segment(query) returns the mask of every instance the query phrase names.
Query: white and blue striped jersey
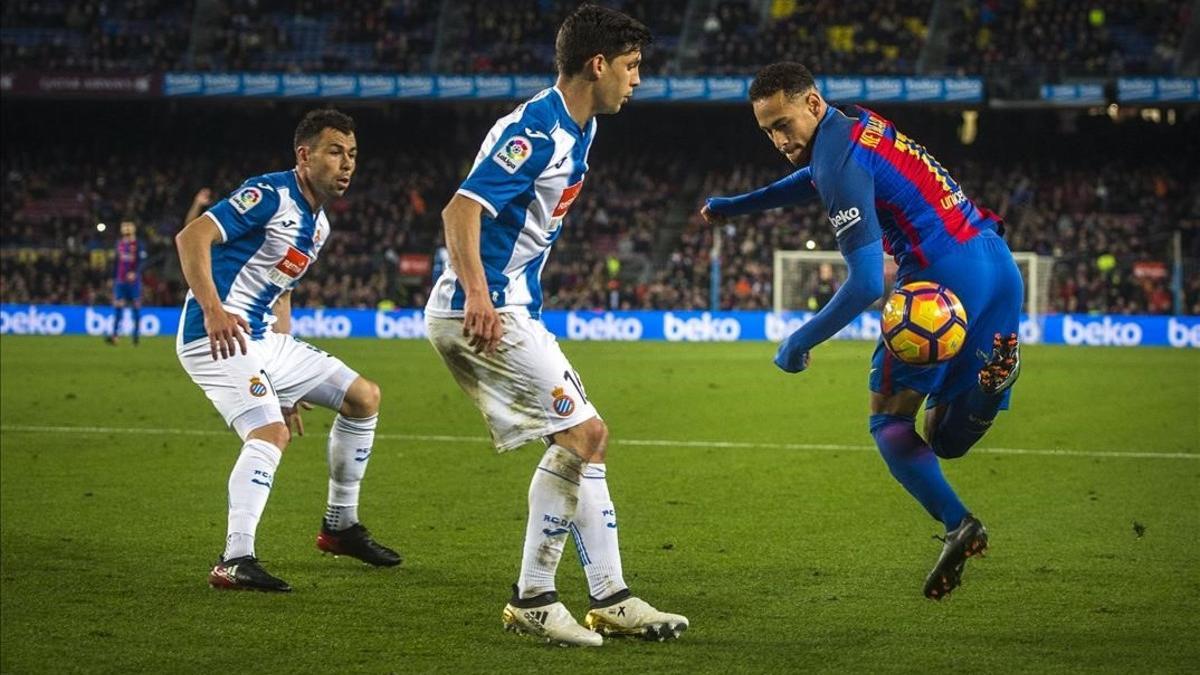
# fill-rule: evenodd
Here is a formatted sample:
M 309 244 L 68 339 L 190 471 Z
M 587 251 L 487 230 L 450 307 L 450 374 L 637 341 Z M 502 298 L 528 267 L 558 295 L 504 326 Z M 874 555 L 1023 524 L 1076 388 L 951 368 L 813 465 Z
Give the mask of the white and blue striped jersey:
M 221 234 L 221 242 L 212 246 L 212 275 L 224 309 L 246 319 L 251 329 L 251 339 L 262 339 L 274 318 L 270 310 L 281 295 L 294 287 L 315 260 L 330 234 L 330 227 L 323 208 L 314 213 L 298 186 L 295 170 L 266 174 L 248 179 L 226 199 L 213 206 L 204 214 L 215 222 Z M 180 321 L 179 340 L 184 344 L 206 336 L 202 310 L 189 289 Z
M 540 316 L 543 300 L 540 276 L 551 247 L 561 233 L 563 219 L 582 189 L 590 149 L 597 128 L 594 117 L 584 130 L 570 117 L 560 91 L 555 87 L 540 92 L 494 124 L 482 145 L 469 175 L 456 192 L 482 205 L 480 252 L 493 305 L 500 311 L 526 310 L 534 319 Z M 466 294 L 452 267 L 448 265 L 435 283 L 426 307 L 426 314 L 441 318 L 462 317 Z

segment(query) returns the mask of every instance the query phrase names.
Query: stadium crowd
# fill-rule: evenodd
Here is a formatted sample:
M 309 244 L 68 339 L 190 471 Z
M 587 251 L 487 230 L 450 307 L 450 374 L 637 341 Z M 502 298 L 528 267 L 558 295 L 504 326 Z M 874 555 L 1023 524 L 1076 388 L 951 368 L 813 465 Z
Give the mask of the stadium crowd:
M 228 0 L 224 2 L 145 0 L 111 3 L 98 0 L 10 0 L 3 4 L 0 53 L 6 68 L 102 72 L 159 70 L 329 72 L 553 73 L 553 41 L 557 24 L 576 3 L 570 0 L 465 1 L 395 0 L 384 3 L 340 3 L 333 0 Z M 935 57 L 918 70 L 918 60 L 930 35 L 934 0 L 883 0 L 876 2 L 718 0 L 714 3 L 695 0 L 601 0 L 642 20 L 656 33 L 656 45 L 647 58 L 645 72 L 751 73 L 772 61 L 802 59 L 819 73 L 870 75 L 945 71 L 1020 79 L 1174 72 L 1183 33 L 1191 18 L 1192 4 L 1186 0 L 966 0 L 954 3 L 946 27 L 949 49 L 942 62 Z M 683 39 L 689 28 L 694 36 L 687 50 Z
M 219 199 L 246 178 L 248 169 L 286 168 L 287 129 L 248 138 L 230 149 L 212 153 L 210 138 L 225 138 L 228 107 L 180 112 L 173 103 L 142 114 L 101 106 L 74 113 L 47 105 L 20 111 L 23 134 L 6 133 L 0 213 L 0 295 L 4 302 L 107 304 L 111 291 L 111 256 L 121 219 L 134 219 L 149 251 L 144 290 L 147 305 L 178 305 L 185 291 L 172 241 L 198 190 L 208 186 Z M 1187 267 L 1187 311 L 1200 314 L 1200 184 L 1189 126 L 1089 118 L 1075 132 L 1028 134 L 1017 128 L 972 151 L 939 133 L 953 117 L 903 112 L 900 126 L 925 141 L 975 200 L 1006 217 L 1011 248 L 1055 257 L 1049 309 L 1076 312 L 1160 313 L 1173 311 L 1169 288 L 1172 235 L 1181 231 Z M 696 212 L 705 196 L 735 194 L 770 182 L 788 172 L 738 109 L 687 109 L 697 120 L 680 120 L 681 109 L 651 107 L 612 118 L 598 137 L 586 185 L 542 274 L 549 307 L 581 309 L 708 309 L 713 231 Z M 293 299 L 296 306 L 391 307 L 423 306 L 440 244 L 440 210 L 474 159 L 480 137 L 502 105 L 436 107 L 362 112 L 361 161 L 350 193 L 327 207 L 335 234 Z M 731 220 L 720 232 L 722 308 L 758 309 L 772 306 L 773 252 L 777 249 L 835 250 L 830 226 L 819 206 L 810 205 Z M 238 110 L 238 127 L 267 128 L 273 119 L 296 116 L 269 106 L 260 111 Z M 175 152 L 116 143 L 137 133 L 177 138 Z M 689 152 L 702 122 L 732 132 L 704 140 L 704 153 Z M 818 306 L 837 284 L 837 274 L 826 274 L 813 289 Z M 111 134 L 90 135 L 88 124 L 105 126 Z M 31 144 L 54 131 L 58 142 Z M 1005 128 L 1011 121 L 988 118 L 985 123 Z
M 1030 79 L 1046 78 L 1055 81 L 1074 76 L 1132 75 L 1173 73 L 1183 33 L 1190 22 L 1194 3 L 1178 0 L 982 0 L 960 3 L 947 65 L 958 72 Z

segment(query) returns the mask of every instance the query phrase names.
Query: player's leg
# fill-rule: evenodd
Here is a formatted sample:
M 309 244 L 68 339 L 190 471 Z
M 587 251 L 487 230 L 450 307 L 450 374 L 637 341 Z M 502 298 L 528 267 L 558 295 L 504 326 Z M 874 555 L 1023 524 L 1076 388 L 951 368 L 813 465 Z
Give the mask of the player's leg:
M 590 607 L 583 624 L 598 633 L 614 636 L 635 636 L 653 640 L 676 639 L 688 626 L 688 620 L 680 615 L 662 612 L 632 594 L 624 579 L 619 543 L 616 511 L 607 482 L 607 463 L 608 427 L 597 415 L 578 425 L 550 435 L 548 439 L 550 447 L 566 448 L 584 461 L 579 477 L 578 500 L 573 517 L 567 527 L 576 545 L 579 559 L 588 580 Z M 561 374 L 558 387 L 551 388 L 548 413 L 558 414 L 575 407 L 575 398 L 590 406 L 581 378 L 561 352 L 553 335 L 538 325 L 533 332 L 534 340 L 542 342 L 543 359 L 553 365 L 552 373 Z M 539 551 L 529 547 L 538 534 L 527 531 L 524 572 L 530 563 L 536 562 Z M 541 512 L 533 502 L 534 489 L 531 484 L 531 515 Z
M 276 472 L 289 439 L 288 429 L 279 417 L 277 406 L 257 408 L 246 412 L 234 421 L 234 427 L 245 439 L 228 481 L 228 513 L 226 546 L 220 560 L 210 573 L 209 584 L 217 588 L 290 592 L 290 585 L 266 571 L 258 562 L 255 547 L 256 532 L 272 489 Z
M 376 542 L 357 516 L 361 486 L 373 448 L 382 392 L 377 384 L 361 376 L 338 359 L 293 336 L 270 333 L 267 338 L 272 356 L 267 366 L 285 407 L 301 400 L 337 411 L 327 442 L 329 475 L 327 507 L 316 541 L 319 550 L 338 555 L 346 555 L 376 566 L 394 566 L 402 563 L 402 555 Z
M 113 321 L 110 333 L 106 338 L 106 342 L 113 345 L 117 344 L 118 337 L 121 323 L 123 319 L 125 302 L 122 296 L 121 284 L 114 284 L 113 314 Z
M 912 389 L 904 388 L 887 392 L 873 391 L 871 397 L 870 431 L 882 456 L 894 478 L 921 504 L 930 515 L 950 530 L 958 526 L 968 511 L 942 473 L 937 457 L 927 443 L 915 430 L 915 417 L 926 395 Z M 895 359 L 888 353 L 884 359 Z
M 528 510 L 520 573 L 511 598 L 501 614 L 505 630 L 533 634 L 561 644 L 598 647 L 603 638 L 579 625 L 558 598 L 554 577 L 577 509 L 585 461 L 604 445 L 607 435 L 592 405 L 564 379 L 570 367 L 542 325 L 528 317 L 506 313 L 500 316 L 505 330 L 500 348 L 492 355 L 476 353 L 463 336 L 461 319 L 426 318 L 429 339 L 452 373 L 457 383 L 482 411 L 497 450 L 508 451 L 540 437 L 550 441 L 534 472 L 527 492 Z
M 945 385 L 950 394 L 944 403 L 938 400 L 938 413 L 926 420 L 927 435 L 935 452 L 941 457 L 950 459 L 962 456 L 988 432 L 999 412 L 1007 406 L 1011 390 L 1020 373 L 1020 361 L 1018 331 L 1020 310 L 1023 303 L 1023 284 L 1018 270 L 1000 241 L 986 243 L 989 248 L 996 248 L 996 261 L 988 260 L 975 264 L 980 278 L 975 283 L 990 282 L 989 294 L 979 300 L 980 308 L 968 327 L 968 339 L 962 352 L 951 363 L 951 373 Z
M 248 354 L 212 360 L 207 338 L 177 348 L 179 359 L 191 378 L 200 386 L 229 425 L 237 432 L 243 443 L 228 481 L 228 512 L 226 546 L 221 558 L 209 573 L 209 584 L 217 588 L 275 591 L 290 591 L 287 583 L 267 573 L 258 563 L 255 550 L 256 531 L 272 489 L 276 471 L 289 438 L 279 407 L 279 401 L 263 366 L 262 344 L 259 340 L 248 343 Z
M 131 303 L 131 309 L 133 321 L 132 330 L 132 342 L 135 347 L 139 344 L 140 336 L 140 315 L 141 311 L 140 286 L 134 292 L 135 296 Z
M 987 546 L 987 534 L 981 523 L 969 513 L 941 472 L 939 461 L 927 443 L 915 431 L 915 415 L 925 397 L 922 393 L 907 388 L 891 393 L 872 392 L 871 432 L 892 474 L 929 513 L 944 524 L 947 530 L 941 555 L 924 583 L 923 592 L 928 598 L 941 599 L 959 585 L 966 558 L 983 553 Z

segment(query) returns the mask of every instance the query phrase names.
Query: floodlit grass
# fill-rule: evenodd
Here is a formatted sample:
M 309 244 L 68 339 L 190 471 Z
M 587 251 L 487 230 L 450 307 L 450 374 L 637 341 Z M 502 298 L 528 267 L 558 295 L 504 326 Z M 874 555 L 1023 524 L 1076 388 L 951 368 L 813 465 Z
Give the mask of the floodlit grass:
M 240 444 L 179 366 L 168 338 L 113 349 L 94 338 L 4 338 L 0 345 L 0 544 L 3 672 L 87 671 L 549 672 L 550 668 L 599 672 L 860 671 L 1186 671 L 1200 655 L 1200 355 L 1197 351 L 1028 347 L 1012 410 L 968 457 L 946 464 L 947 475 L 993 535 L 989 557 L 969 562 L 963 587 L 942 604 L 923 599 L 920 584 L 939 551 L 938 528 L 890 477 L 866 430 L 868 343 L 837 343 L 817 348 L 810 371 L 790 377 L 773 369 L 769 344 L 564 343 L 613 436 L 607 467 L 620 518 L 626 577 L 635 592 L 661 608 L 690 616 L 693 628 L 674 644 L 609 641 L 599 650 L 557 650 L 500 631 L 500 613 L 518 569 L 528 482 L 540 452 L 535 446 L 497 457 L 489 448 L 482 421 L 427 343 L 350 340 L 321 343 L 384 388 L 384 409 L 359 512 L 378 538 L 407 555 L 403 567 L 384 571 L 321 555 L 313 546 L 325 499 L 324 442 L 332 414 L 316 410 L 307 415 L 308 434 L 289 446 L 259 531 L 258 550 L 268 569 L 294 584 L 291 595 L 224 593 L 207 588 L 204 577 L 223 546 L 227 476 Z M 579 619 L 586 610 L 586 586 L 570 545 L 559 573 L 562 598 Z

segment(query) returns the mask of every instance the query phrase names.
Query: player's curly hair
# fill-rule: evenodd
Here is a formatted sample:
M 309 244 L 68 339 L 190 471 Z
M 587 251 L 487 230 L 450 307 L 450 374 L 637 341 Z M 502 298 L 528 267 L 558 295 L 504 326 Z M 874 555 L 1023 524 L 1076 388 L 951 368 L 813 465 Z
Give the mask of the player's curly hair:
M 314 143 L 324 129 L 331 128 L 348 135 L 355 132 L 355 123 L 352 117 L 342 112 L 332 108 L 323 108 L 309 111 L 301 120 L 295 131 L 293 148 Z
M 557 71 L 564 76 L 574 76 L 582 71 L 586 62 L 600 53 L 609 61 L 621 55 L 637 50 L 653 42 L 653 35 L 645 25 L 622 12 L 593 4 L 583 4 L 565 19 L 558 32 L 555 43 Z
M 749 89 L 749 97 L 752 102 L 773 96 L 777 92 L 782 91 L 789 97 L 804 93 L 815 86 L 815 80 L 812 74 L 804 65 L 793 62 L 780 62 L 766 66 L 757 73 Z

